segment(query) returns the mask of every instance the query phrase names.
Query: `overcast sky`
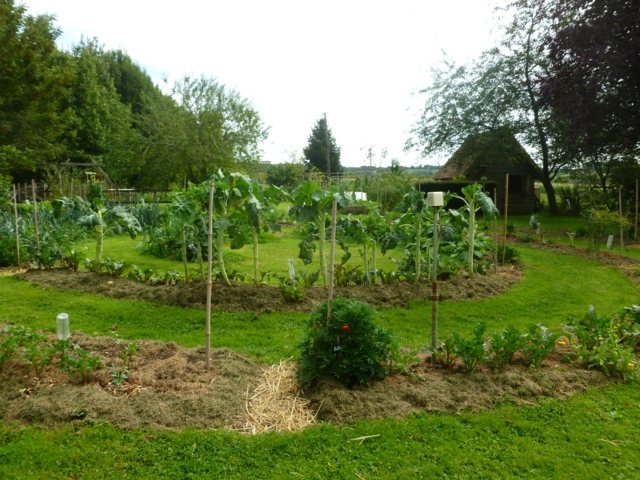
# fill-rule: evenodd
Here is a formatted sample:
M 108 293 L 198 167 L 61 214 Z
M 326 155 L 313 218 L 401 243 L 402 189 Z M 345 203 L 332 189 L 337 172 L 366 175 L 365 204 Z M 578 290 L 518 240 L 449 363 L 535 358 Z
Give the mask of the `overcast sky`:
M 440 162 L 440 158 L 422 159 L 414 152 L 404 152 L 403 147 L 424 100 L 416 92 L 428 84 L 430 68 L 441 62 L 444 52 L 459 64 L 469 61 L 494 43 L 496 29 L 495 0 L 228 0 L 21 0 L 31 14 L 53 14 L 62 33 L 59 44 L 67 50 L 83 37 L 96 38 L 107 49 L 122 49 L 160 85 L 165 80 L 171 85 L 186 75 L 213 77 L 249 100 L 271 131 L 263 147 L 263 159 L 273 162 L 288 161 L 292 155 L 300 157 L 315 123 L 325 112 L 334 137 L 341 148 L 341 163 L 348 166 L 367 165 L 366 148 L 374 147 L 373 165 L 388 166 L 394 157 L 406 166 Z M 387 160 L 381 161 L 381 149 L 388 149 Z

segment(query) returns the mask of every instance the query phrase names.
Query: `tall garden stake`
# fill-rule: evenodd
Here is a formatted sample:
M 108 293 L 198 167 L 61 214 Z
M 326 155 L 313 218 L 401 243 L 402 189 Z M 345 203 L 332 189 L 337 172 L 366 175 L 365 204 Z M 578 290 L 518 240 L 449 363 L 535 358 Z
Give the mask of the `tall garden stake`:
M 215 190 L 215 186 L 211 185 L 209 195 L 208 228 L 207 242 L 208 254 L 207 265 L 208 263 L 207 287 L 206 312 L 206 325 L 205 329 L 206 345 L 206 360 L 207 368 L 210 364 L 211 356 L 211 312 L 212 290 L 212 274 L 213 252 L 213 224 L 213 202 Z
M 330 317 L 331 319 L 334 284 L 335 270 L 335 250 L 336 236 L 337 214 L 337 200 L 334 198 L 332 205 L 332 217 L 331 232 L 330 255 L 329 281 L 327 309 L 327 328 L 329 327 Z
M 32 191 L 34 211 L 33 213 L 34 217 L 35 236 L 36 242 L 36 252 L 39 264 L 40 248 L 39 228 L 38 217 L 38 208 L 36 194 L 36 190 L 35 181 L 36 180 L 32 179 Z
M 493 249 L 493 253 L 494 273 L 497 273 L 498 263 L 497 243 L 498 239 L 497 214 L 493 219 L 493 244 L 494 242 Z M 498 189 L 494 188 L 494 203 L 497 207 L 497 190 Z
M 638 218 L 639 188 L 639 180 L 640 179 L 636 178 L 635 187 L 635 213 L 634 234 L 634 240 L 638 240 Z
M 619 213 L 620 221 L 619 219 L 620 227 L 620 251 L 622 256 L 624 256 L 624 222 L 622 202 L 622 186 L 619 186 L 618 190 L 619 208 Z
M 508 211 L 508 203 L 509 181 L 509 175 L 507 172 L 505 182 L 505 192 L 504 215 L 504 226 L 502 248 L 502 262 L 504 265 L 506 254 L 506 241 L 507 233 Z
M 13 202 L 14 212 L 15 226 L 16 248 L 16 253 L 17 263 L 18 267 L 21 263 L 20 258 L 20 245 L 19 228 L 19 224 L 17 206 L 17 196 L 15 184 L 13 184 Z
M 432 346 L 434 353 L 437 346 L 437 327 L 438 323 L 437 316 L 437 306 L 439 299 L 437 278 L 438 256 L 438 231 L 439 209 L 444 205 L 443 192 L 428 192 L 427 197 L 427 205 L 433 208 L 434 213 L 433 228 L 433 246 L 432 269 Z

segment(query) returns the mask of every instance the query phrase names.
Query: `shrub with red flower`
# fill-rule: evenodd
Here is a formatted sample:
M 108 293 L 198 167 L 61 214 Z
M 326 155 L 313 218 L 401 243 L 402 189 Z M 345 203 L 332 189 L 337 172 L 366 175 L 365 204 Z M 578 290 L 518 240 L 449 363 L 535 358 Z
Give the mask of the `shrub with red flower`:
M 327 322 L 327 306 L 326 302 L 309 316 L 306 338 L 302 341 L 298 375 L 300 382 L 305 386 L 310 386 L 323 376 L 333 378 L 350 387 L 356 385 L 366 384 L 372 380 L 384 378 L 388 373 L 389 365 L 396 349 L 388 332 L 374 323 L 375 311 L 369 304 L 343 298 L 333 300 L 331 317 Z

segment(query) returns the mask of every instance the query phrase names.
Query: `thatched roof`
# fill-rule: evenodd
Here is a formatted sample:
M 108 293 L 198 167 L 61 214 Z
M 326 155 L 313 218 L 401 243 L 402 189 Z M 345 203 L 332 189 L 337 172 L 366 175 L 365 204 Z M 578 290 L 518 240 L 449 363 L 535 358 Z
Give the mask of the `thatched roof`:
M 436 180 L 449 180 L 462 176 L 470 180 L 480 180 L 483 175 L 491 179 L 487 173 L 501 171 L 509 174 L 511 170 L 520 171 L 524 170 L 539 178 L 539 168 L 515 137 L 507 128 L 500 128 L 495 130 L 469 136 L 452 156 L 433 177 Z

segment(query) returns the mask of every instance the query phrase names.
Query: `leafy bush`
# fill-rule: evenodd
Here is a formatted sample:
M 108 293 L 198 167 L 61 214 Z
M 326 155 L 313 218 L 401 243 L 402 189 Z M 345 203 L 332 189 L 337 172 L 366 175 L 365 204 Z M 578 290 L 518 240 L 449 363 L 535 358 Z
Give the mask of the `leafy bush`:
M 82 383 L 86 383 L 91 380 L 95 371 L 103 367 L 102 358 L 92 354 L 78 345 L 69 345 L 67 341 L 61 341 L 58 345 L 64 345 L 63 349 L 63 353 L 61 361 L 61 368 L 70 375 Z
M 597 368 L 608 376 L 618 376 L 627 381 L 638 380 L 640 377 L 634 351 L 640 335 L 640 331 L 638 319 L 640 310 L 637 306 L 628 307 L 621 315 L 599 316 L 592 305 L 584 316 L 580 321 L 570 321 L 567 330 L 575 341 L 573 347 L 574 361 L 589 368 Z
M 494 333 L 490 338 L 489 351 L 488 350 L 490 364 L 495 368 L 502 368 L 511 362 L 516 352 L 520 350 L 525 345 L 525 338 L 514 326 L 510 326 L 501 332 Z
M 389 363 L 394 356 L 396 348 L 388 332 L 374 323 L 375 311 L 369 304 L 342 298 L 333 300 L 331 316 L 327 320 L 327 306 L 326 302 L 310 315 L 307 326 L 307 334 L 301 345 L 301 354 L 298 373 L 299 381 L 306 386 L 311 385 L 323 376 L 333 378 L 349 387 L 366 384 L 373 380 L 384 378 L 389 372 Z
M 458 357 L 463 361 L 465 372 L 472 373 L 478 364 L 486 361 L 487 355 L 484 345 L 484 335 L 486 328 L 486 324 L 478 324 L 474 329 L 472 338 L 463 338 L 455 331 L 452 339 L 453 345 L 453 350 Z
M 304 287 L 296 280 L 292 281 L 287 278 L 285 279 L 281 279 L 281 285 L 280 287 L 284 300 L 290 303 L 299 303 L 305 298 L 305 294 Z
M 540 366 L 550 353 L 552 353 L 555 347 L 555 343 L 559 335 L 551 331 L 547 328 L 540 324 L 529 326 L 528 332 L 525 336 L 525 342 L 521 349 L 529 365 L 535 367 Z
M 448 336 L 443 343 L 442 341 L 434 350 L 430 345 L 427 349 L 427 351 L 438 364 L 445 368 L 451 368 L 454 364 L 457 358 L 454 348 L 454 340 L 452 336 Z

